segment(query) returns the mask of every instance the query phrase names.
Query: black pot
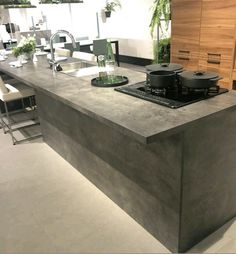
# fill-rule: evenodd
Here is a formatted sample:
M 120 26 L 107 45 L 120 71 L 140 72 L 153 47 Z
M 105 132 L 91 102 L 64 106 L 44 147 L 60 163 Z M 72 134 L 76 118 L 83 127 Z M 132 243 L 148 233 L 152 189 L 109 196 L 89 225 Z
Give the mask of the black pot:
M 213 72 L 195 71 L 185 71 L 177 75 L 180 77 L 180 81 L 182 86 L 194 89 L 204 89 L 212 87 L 217 86 L 218 81 L 223 78 L 218 76 L 218 74 Z
M 108 18 L 111 16 L 111 11 L 105 11 L 105 15 L 107 19 Z
M 176 78 L 176 74 L 174 71 L 170 71 L 160 70 L 158 71 L 154 71 L 147 73 L 147 84 L 151 86 L 149 87 L 164 89 L 162 88 L 167 88 L 171 87 L 175 85 Z

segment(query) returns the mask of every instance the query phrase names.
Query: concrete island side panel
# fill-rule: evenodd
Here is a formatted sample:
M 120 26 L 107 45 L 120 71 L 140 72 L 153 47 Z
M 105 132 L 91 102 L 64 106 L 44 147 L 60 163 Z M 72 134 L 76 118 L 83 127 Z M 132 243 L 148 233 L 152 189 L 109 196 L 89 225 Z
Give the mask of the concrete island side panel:
M 78 111 L 59 100 L 42 91 L 37 91 L 37 99 L 44 140 L 48 144 L 125 211 L 168 248 L 174 252 L 182 252 L 186 251 L 222 225 L 236 215 L 236 192 L 235 188 L 236 176 L 236 157 L 234 153 L 236 149 L 236 136 L 234 132 L 236 124 L 236 107 L 232 107 L 191 123 L 177 133 L 162 137 L 150 144 L 145 144 L 114 129 L 110 126 Z
M 0 63 L 0 70 L 22 82 L 36 89 L 36 98 L 39 110 L 44 140 L 48 144 L 90 180 L 109 197 L 173 252 L 182 252 L 187 250 L 235 215 L 235 162 L 236 92 L 232 91 L 222 95 L 174 110 L 130 96 L 119 93 L 112 88 L 103 89 L 90 86 L 91 79 L 97 75 L 75 78 L 59 73 L 53 73 L 48 67 L 46 56 L 39 57 L 37 63 L 29 62 L 22 68 L 13 68 L 8 64 L 16 59 L 10 56 L 7 60 Z M 145 80 L 145 74 L 126 69 L 120 68 L 121 73 L 129 78 L 129 85 Z
M 46 143 L 50 146 L 69 162 L 102 191 L 140 224 L 170 249 L 176 252 L 178 251 L 179 217 L 180 203 L 182 152 L 182 133 L 176 134 L 166 138 L 161 138 L 157 142 L 147 145 L 118 132 L 112 128 L 72 108 L 60 101 L 54 99 L 45 93 L 41 92 L 37 92 L 37 99 L 43 136 Z
M 231 219 L 236 216 L 236 158 L 235 154 L 236 150 L 236 135 L 235 131 L 236 123 L 236 108 L 234 107 L 227 110 L 219 112 L 208 118 L 204 118 L 191 125 L 184 133 L 183 157 L 184 157 L 182 172 L 183 177 L 182 182 L 180 234 L 180 241 L 179 251 L 186 251 L 192 246 L 196 244 L 208 235 L 212 233 Z
M 234 135 L 234 129 L 236 125 L 236 108 L 234 107 L 203 118 L 190 124 L 180 132 L 159 138 L 156 142 L 149 144 L 144 144 L 83 113 L 78 111 L 59 100 L 42 91 L 37 91 L 37 99 L 44 141 L 75 167 L 79 171 L 155 237 L 173 252 L 184 252 L 236 215 L 236 192 L 235 188 L 236 176 L 236 157 L 234 153 L 236 149 L 236 135 Z

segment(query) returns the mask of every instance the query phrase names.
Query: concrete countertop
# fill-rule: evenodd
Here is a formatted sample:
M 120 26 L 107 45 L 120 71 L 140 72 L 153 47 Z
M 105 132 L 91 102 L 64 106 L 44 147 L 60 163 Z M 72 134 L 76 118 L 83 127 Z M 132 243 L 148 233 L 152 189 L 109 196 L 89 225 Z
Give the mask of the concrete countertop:
M 177 109 L 172 109 L 114 91 L 114 88 L 100 88 L 91 86 L 90 82 L 96 75 L 75 78 L 59 72 L 54 74 L 47 63 L 46 56 L 38 56 L 38 63 L 29 62 L 20 68 L 12 68 L 8 63 L 15 60 L 14 56 L 4 61 L 0 62 L 0 70 L 25 83 L 37 89 L 40 89 L 47 93 L 51 96 L 84 113 L 91 117 L 95 118 L 104 123 L 111 126 L 119 131 L 136 139 L 143 143 L 150 143 L 165 135 L 169 135 L 178 131 L 182 130 L 195 121 L 225 110 L 232 110 L 236 105 L 236 91 L 231 91 L 222 95 Z M 122 68 L 118 68 L 119 73 L 129 78 L 129 84 L 133 84 L 145 80 L 146 74 Z

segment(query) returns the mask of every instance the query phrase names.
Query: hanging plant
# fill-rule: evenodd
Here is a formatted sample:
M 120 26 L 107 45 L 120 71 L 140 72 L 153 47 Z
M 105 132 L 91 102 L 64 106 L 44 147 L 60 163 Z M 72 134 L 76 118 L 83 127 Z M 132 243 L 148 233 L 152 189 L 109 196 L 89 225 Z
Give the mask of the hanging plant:
M 154 0 L 154 2 L 152 8 L 152 16 L 151 21 L 149 27 L 152 38 L 154 38 L 154 31 L 158 31 L 156 30 L 159 29 L 163 32 L 163 28 L 161 25 L 161 20 L 165 21 L 165 31 L 167 31 L 169 26 L 169 23 L 171 15 L 171 0 Z M 153 63 L 156 63 L 163 62 L 163 57 L 160 55 L 165 51 L 161 50 L 163 49 L 162 45 L 160 45 L 159 38 L 156 38 L 158 39 L 153 41 L 153 52 L 154 58 Z M 169 45 L 165 48 L 170 51 L 170 40 L 169 39 L 165 41 L 162 42 L 168 42 Z M 170 52 L 168 53 L 164 53 L 170 56 Z M 167 61 L 168 57 L 164 57 Z
M 0 4 L 0 5 L 4 5 L 5 10 L 6 9 L 15 8 L 36 8 L 36 6 L 31 4 L 31 1 L 29 0 L 2 0 Z
M 104 8 L 106 16 L 106 17 L 110 17 L 111 13 L 111 12 L 115 12 L 117 7 L 120 8 L 121 8 L 121 4 L 119 0 L 106 0 L 106 3 Z
M 152 7 L 153 12 L 152 15 L 151 21 L 149 26 L 150 28 L 151 35 L 153 38 L 153 35 L 154 31 L 157 26 L 161 29 L 162 29 L 160 20 L 164 18 L 166 31 L 168 29 L 171 13 L 171 0 L 154 0 L 154 3 Z
M 43 4 L 59 4 L 63 2 L 60 0 L 40 0 L 40 3 Z

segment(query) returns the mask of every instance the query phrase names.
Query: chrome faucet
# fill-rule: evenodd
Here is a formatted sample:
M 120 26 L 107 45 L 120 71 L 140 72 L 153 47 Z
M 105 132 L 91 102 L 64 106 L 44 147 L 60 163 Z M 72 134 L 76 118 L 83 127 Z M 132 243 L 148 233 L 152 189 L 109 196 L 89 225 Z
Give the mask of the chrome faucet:
M 59 30 L 57 31 L 53 34 L 51 35 L 50 40 L 50 44 L 51 60 L 50 58 L 49 63 L 53 70 L 56 71 L 58 70 L 58 64 L 56 60 L 55 62 L 55 56 L 53 46 L 53 41 L 56 35 L 60 34 L 61 33 L 68 35 L 71 39 L 73 47 L 74 48 L 76 48 L 76 43 L 74 38 L 72 34 L 69 32 L 65 30 Z

